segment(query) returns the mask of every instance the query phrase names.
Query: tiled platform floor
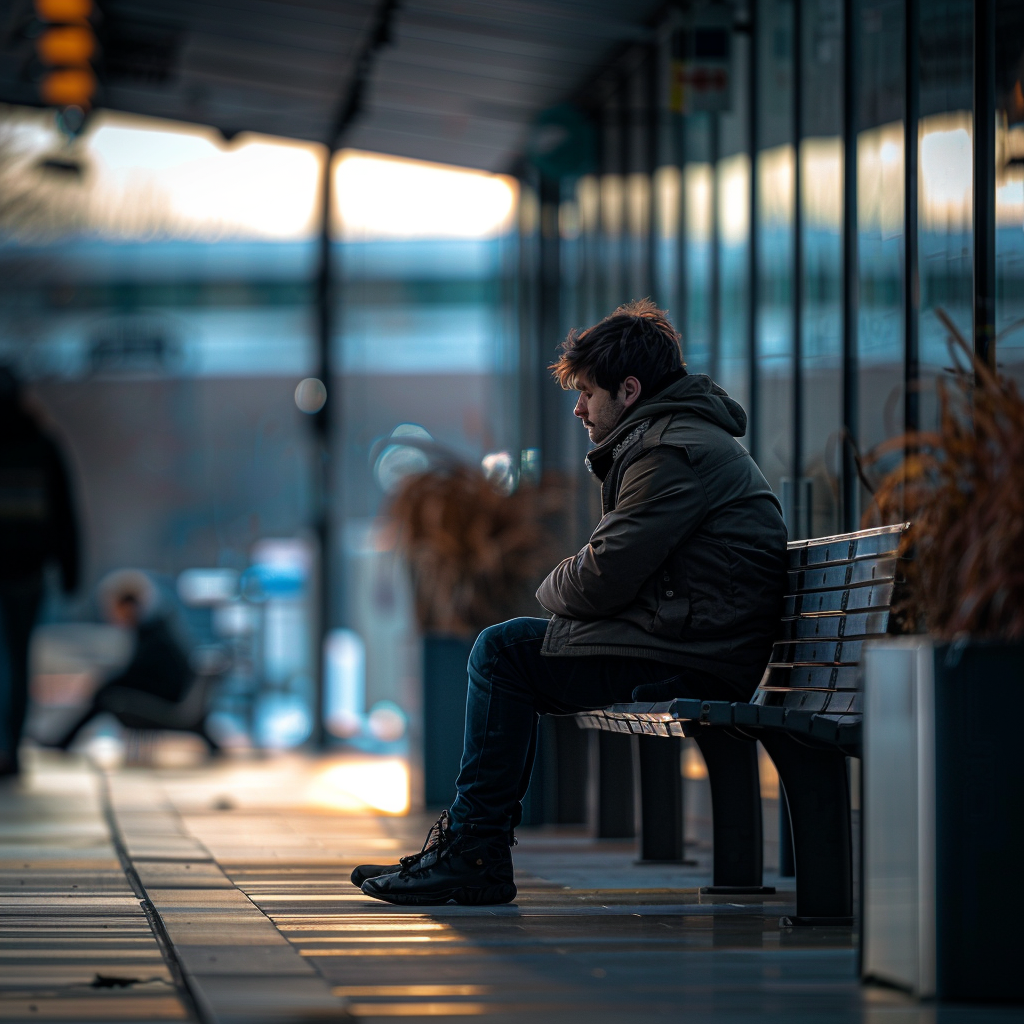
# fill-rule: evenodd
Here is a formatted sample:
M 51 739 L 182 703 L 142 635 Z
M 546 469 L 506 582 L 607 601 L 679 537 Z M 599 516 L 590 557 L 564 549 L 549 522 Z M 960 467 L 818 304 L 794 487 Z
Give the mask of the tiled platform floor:
M 198 1019 L 209 1022 L 435 1019 L 483 1016 L 496 1022 L 633 1021 L 673 1018 L 695 1022 L 815 1022 L 1008 1024 L 1022 1019 L 1020 1010 L 921 1006 L 896 993 L 858 986 L 851 929 L 780 929 L 779 916 L 792 911 L 791 891 L 766 900 L 700 897 L 696 887 L 708 881 L 706 855 L 695 868 L 635 867 L 632 844 L 590 841 L 578 830 L 524 830 L 515 852 L 520 896 L 510 907 L 404 910 L 364 898 L 346 879 L 354 863 L 392 859 L 419 846 L 430 820 L 340 812 L 318 805 L 315 784 L 325 766 L 296 760 L 182 771 L 129 770 L 99 780 L 81 763 L 44 757 L 23 790 L 0 792 L 0 1019 L 82 1021 Z M 112 837 L 103 814 L 105 805 L 118 826 Z M 171 955 L 165 961 L 158 940 L 166 941 Z

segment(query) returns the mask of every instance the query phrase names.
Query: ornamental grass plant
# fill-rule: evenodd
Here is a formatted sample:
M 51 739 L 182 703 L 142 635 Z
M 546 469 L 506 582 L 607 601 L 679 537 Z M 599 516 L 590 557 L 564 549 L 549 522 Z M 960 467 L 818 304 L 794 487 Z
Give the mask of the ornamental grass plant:
M 938 314 L 948 331 L 954 366 L 951 376 L 937 381 L 940 416 L 938 430 L 907 433 L 876 449 L 875 460 L 896 449 L 904 452 L 901 463 L 884 477 L 875 494 L 875 508 L 864 518 L 882 522 L 910 521 L 901 545 L 901 555 L 907 557 L 906 588 L 898 609 L 910 629 L 928 632 L 946 641 L 966 635 L 978 639 L 1024 640 L 1024 399 L 1014 381 L 981 362 L 947 315 L 940 310 Z
M 479 469 L 458 465 L 408 476 L 399 486 L 386 510 L 396 545 L 410 565 L 418 623 L 422 631 L 471 637 L 487 626 L 524 612 L 541 577 L 550 568 L 554 538 L 553 521 L 563 504 L 562 489 L 548 480 L 536 486 L 524 482 L 511 494 L 500 493 Z

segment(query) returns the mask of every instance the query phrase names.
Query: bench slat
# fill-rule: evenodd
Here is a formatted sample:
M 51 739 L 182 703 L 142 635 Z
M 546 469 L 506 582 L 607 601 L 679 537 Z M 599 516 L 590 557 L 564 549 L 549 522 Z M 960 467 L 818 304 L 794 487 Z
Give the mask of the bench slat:
M 886 635 L 889 622 L 889 613 L 887 609 L 867 613 L 827 615 L 784 620 L 780 629 L 781 643 L 800 639 L 853 638 L 864 639 Z
M 859 688 L 859 667 L 855 665 L 840 666 L 828 665 L 773 664 L 768 667 L 758 689 L 776 689 L 781 690 L 796 689 L 853 690 Z
M 827 711 L 831 713 L 853 713 L 860 710 L 861 696 L 860 691 L 795 690 L 766 690 L 759 690 L 750 706 L 774 708 L 808 708 L 818 711 Z
M 906 528 L 906 524 L 895 525 L 826 538 L 815 538 L 805 541 L 790 542 L 788 546 L 789 564 L 794 567 L 810 566 L 897 551 L 902 535 Z
M 794 557 L 791 551 L 787 563 L 788 572 L 794 572 L 803 570 L 810 571 L 820 568 L 829 568 L 885 558 L 900 558 L 898 538 L 892 540 L 890 544 L 881 547 L 877 550 L 865 551 L 858 551 L 854 548 L 847 549 L 853 554 L 848 554 L 847 550 L 843 549 L 832 550 L 827 552 L 828 556 L 811 562 L 806 562 Z
M 837 640 L 830 638 L 813 639 L 794 642 L 779 642 L 774 645 L 770 660 L 771 664 L 815 663 L 824 665 L 841 664 L 858 664 L 861 657 L 863 640 Z
M 895 581 L 889 580 L 849 588 L 844 587 L 831 590 L 804 592 L 797 594 L 787 594 L 784 599 L 783 616 L 788 618 L 801 615 L 873 609 L 888 609 L 892 601 L 894 591 Z
M 787 592 L 792 594 L 826 590 L 845 589 L 858 584 L 896 580 L 899 560 L 894 557 L 886 557 L 878 559 L 870 559 L 817 568 L 789 570 Z

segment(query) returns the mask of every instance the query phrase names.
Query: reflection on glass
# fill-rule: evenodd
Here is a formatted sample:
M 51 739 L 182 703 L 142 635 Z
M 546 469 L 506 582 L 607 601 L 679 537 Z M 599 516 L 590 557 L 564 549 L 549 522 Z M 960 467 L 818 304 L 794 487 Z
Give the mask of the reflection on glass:
M 792 146 L 784 145 L 760 152 L 757 161 L 759 230 L 758 235 L 757 359 L 762 413 L 760 425 L 760 465 L 776 493 L 782 495 L 781 479 L 792 476 L 793 329 L 792 307 L 794 159 Z
M 692 372 L 709 373 L 711 368 L 710 309 L 709 304 L 711 277 L 710 273 L 711 253 L 712 200 L 713 184 L 710 163 L 688 163 L 684 169 L 683 186 L 685 209 L 685 322 L 683 330 L 684 358 Z
M 1000 99 L 997 121 L 996 154 L 996 364 L 1014 376 L 1020 386 L 1024 388 L 1024 67 L 1020 62 L 1021 35 L 1018 4 L 996 4 L 996 40 L 1016 39 L 1017 47 L 997 46 L 996 81 L 1004 84 L 1006 91 Z
M 805 138 L 801 145 L 802 282 L 801 361 L 803 409 L 803 475 L 812 481 L 811 534 L 818 536 L 839 531 L 839 469 L 842 417 L 842 280 L 842 146 L 840 138 Z
M 858 137 L 858 272 L 859 276 L 858 357 L 858 445 L 863 452 L 903 430 L 904 344 L 902 287 L 903 274 L 904 178 L 904 130 L 901 121 L 861 132 Z
M 655 224 L 655 242 L 656 268 L 654 277 L 655 295 L 657 303 L 667 308 L 678 330 L 684 326 L 679 321 L 680 306 L 679 283 L 680 274 L 679 257 L 679 241 L 682 195 L 682 174 L 677 166 L 661 166 L 655 173 L 653 183 Z
M 622 176 L 615 174 L 603 174 L 600 180 L 600 202 L 602 237 L 602 265 L 605 291 L 603 304 L 608 312 L 629 298 L 626 292 L 626 279 L 623 254 L 626 216 L 625 206 L 626 192 Z
M 345 239 L 464 239 L 494 237 L 509 231 L 515 210 L 517 191 L 516 181 L 506 176 L 346 149 L 334 163 L 336 211 Z
M 804 525 L 815 537 L 841 531 L 840 506 L 842 395 L 843 147 L 842 143 L 843 47 L 842 5 L 830 0 L 804 0 L 802 7 L 802 94 L 799 156 L 801 255 L 800 277 L 802 304 L 800 312 L 801 398 L 801 475 L 810 481 L 809 521 L 804 513 Z
M 643 173 L 632 173 L 626 177 L 625 199 L 628 246 L 625 279 L 625 285 L 629 300 L 645 297 L 649 292 L 651 286 L 648 270 L 651 221 L 651 177 Z
M 968 340 L 972 337 L 973 281 L 973 182 L 972 115 L 968 110 L 923 117 L 919 124 L 919 192 L 918 215 L 919 267 L 920 424 L 923 429 L 933 429 L 938 414 L 934 378 L 952 363 L 948 347 L 948 332 L 936 315 L 938 309 L 945 311 Z
M 997 141 L 996 221 L 997 303 L 996 307 L 997 363 L 1024 385 L 1024 124 L 1001 129 Z M 1020 116 L 1024 116 L 1024 96 L 1022 96 Z
M 719 326 L 718 381 L 745 409 L 749 407 L 748 317 L 750 214 L 750 162 L 747 154 L 738 154 L 719 161 L 717 186 L 720 273 Z M 749 445 L 749 432 L 741 441 Z
M 755 298 L 755 354 L 759 397 L 758 462 L 777 495 L 783 496 L 782 480 L 793 476 L 794 325 L 793 314 L 793 288 L 795 184 L 793 102 L 795 62 L 794 53 L 794 3 L 790 0 L 760 0 L 757 10 L 758 94 L 756 114 L 758 147 L 755 174 L 756 195 L 758 288 Z M 785 510 L 792 531 L 791 510 Z
M 738 34 L 734 40 L 734 76 L 730 108 L 718 115 L 716 189 L 719 273 L 717 352 L 713 361 L 719 382 L 750 414 L 750 237 L 751 213 L 750 209 L 749 104 L 748 80 L 750 40 Z M 749 448 L 755 425 L 751 422 L 741 442 Z
M 904 237 L 905 1 L 901 0 L 859 0 L 857 13 L 858 91 L 856 100 L 858 132 L 857 147 L 858 298 L 856 443 L 862 452 L 903 431 L 904 421 L 903 402 L 905 341 L 903 297 Z M 889 468 L 899 457 L 895 452 L 875 471 Z M 867 508 L 871 496 L 861 491 L 859 508 Z
M 918 33 L 920 114 L 918 128 L 918 328 L 919 350 L 918 422 L 926 430 L 935 426 L 938 412 L 934 380 L 950 363 L 946 330 L 935 314 L 939 308 L 946 312 L 968 340 L 972 335 L 973 281 L 973 128 L 972 121 L 974 0 L 945 0 L 921 5 Z

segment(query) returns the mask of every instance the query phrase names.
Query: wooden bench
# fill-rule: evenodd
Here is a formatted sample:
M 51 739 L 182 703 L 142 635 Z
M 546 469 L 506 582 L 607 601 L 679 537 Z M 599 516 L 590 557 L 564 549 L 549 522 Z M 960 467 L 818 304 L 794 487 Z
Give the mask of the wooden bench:
M 665 806 L 664 789 L 647 769 L 659 762 L 644 753 L 657 738 L 690 736 L 697 742 L 708 768 L 713 807 L 714 883 L 709 892 L 762 892 L 762 823 L 756 740 L 761 742 L 777 767 L 790 814 L 797 879 L 797 923 L 852 923 L 853 908 L 851 819 L 847 756 L 860 757 L 862 712 L 859 662 L 865 642 L 893 631 L 892 603 L 901 575 L 897 549 L 907 523 L 830 537 L 789 543 L 789 579 L 779 633 L 761 683 L 749 704 L 684 698 L 656 703 L 621 704 L 575 716 L 580 727 L 641 736 L 641 795 L 644 826 L 667 818 L 681 830 L 681 814 Z M 678 792 L 676 780 L 667 792 Z

